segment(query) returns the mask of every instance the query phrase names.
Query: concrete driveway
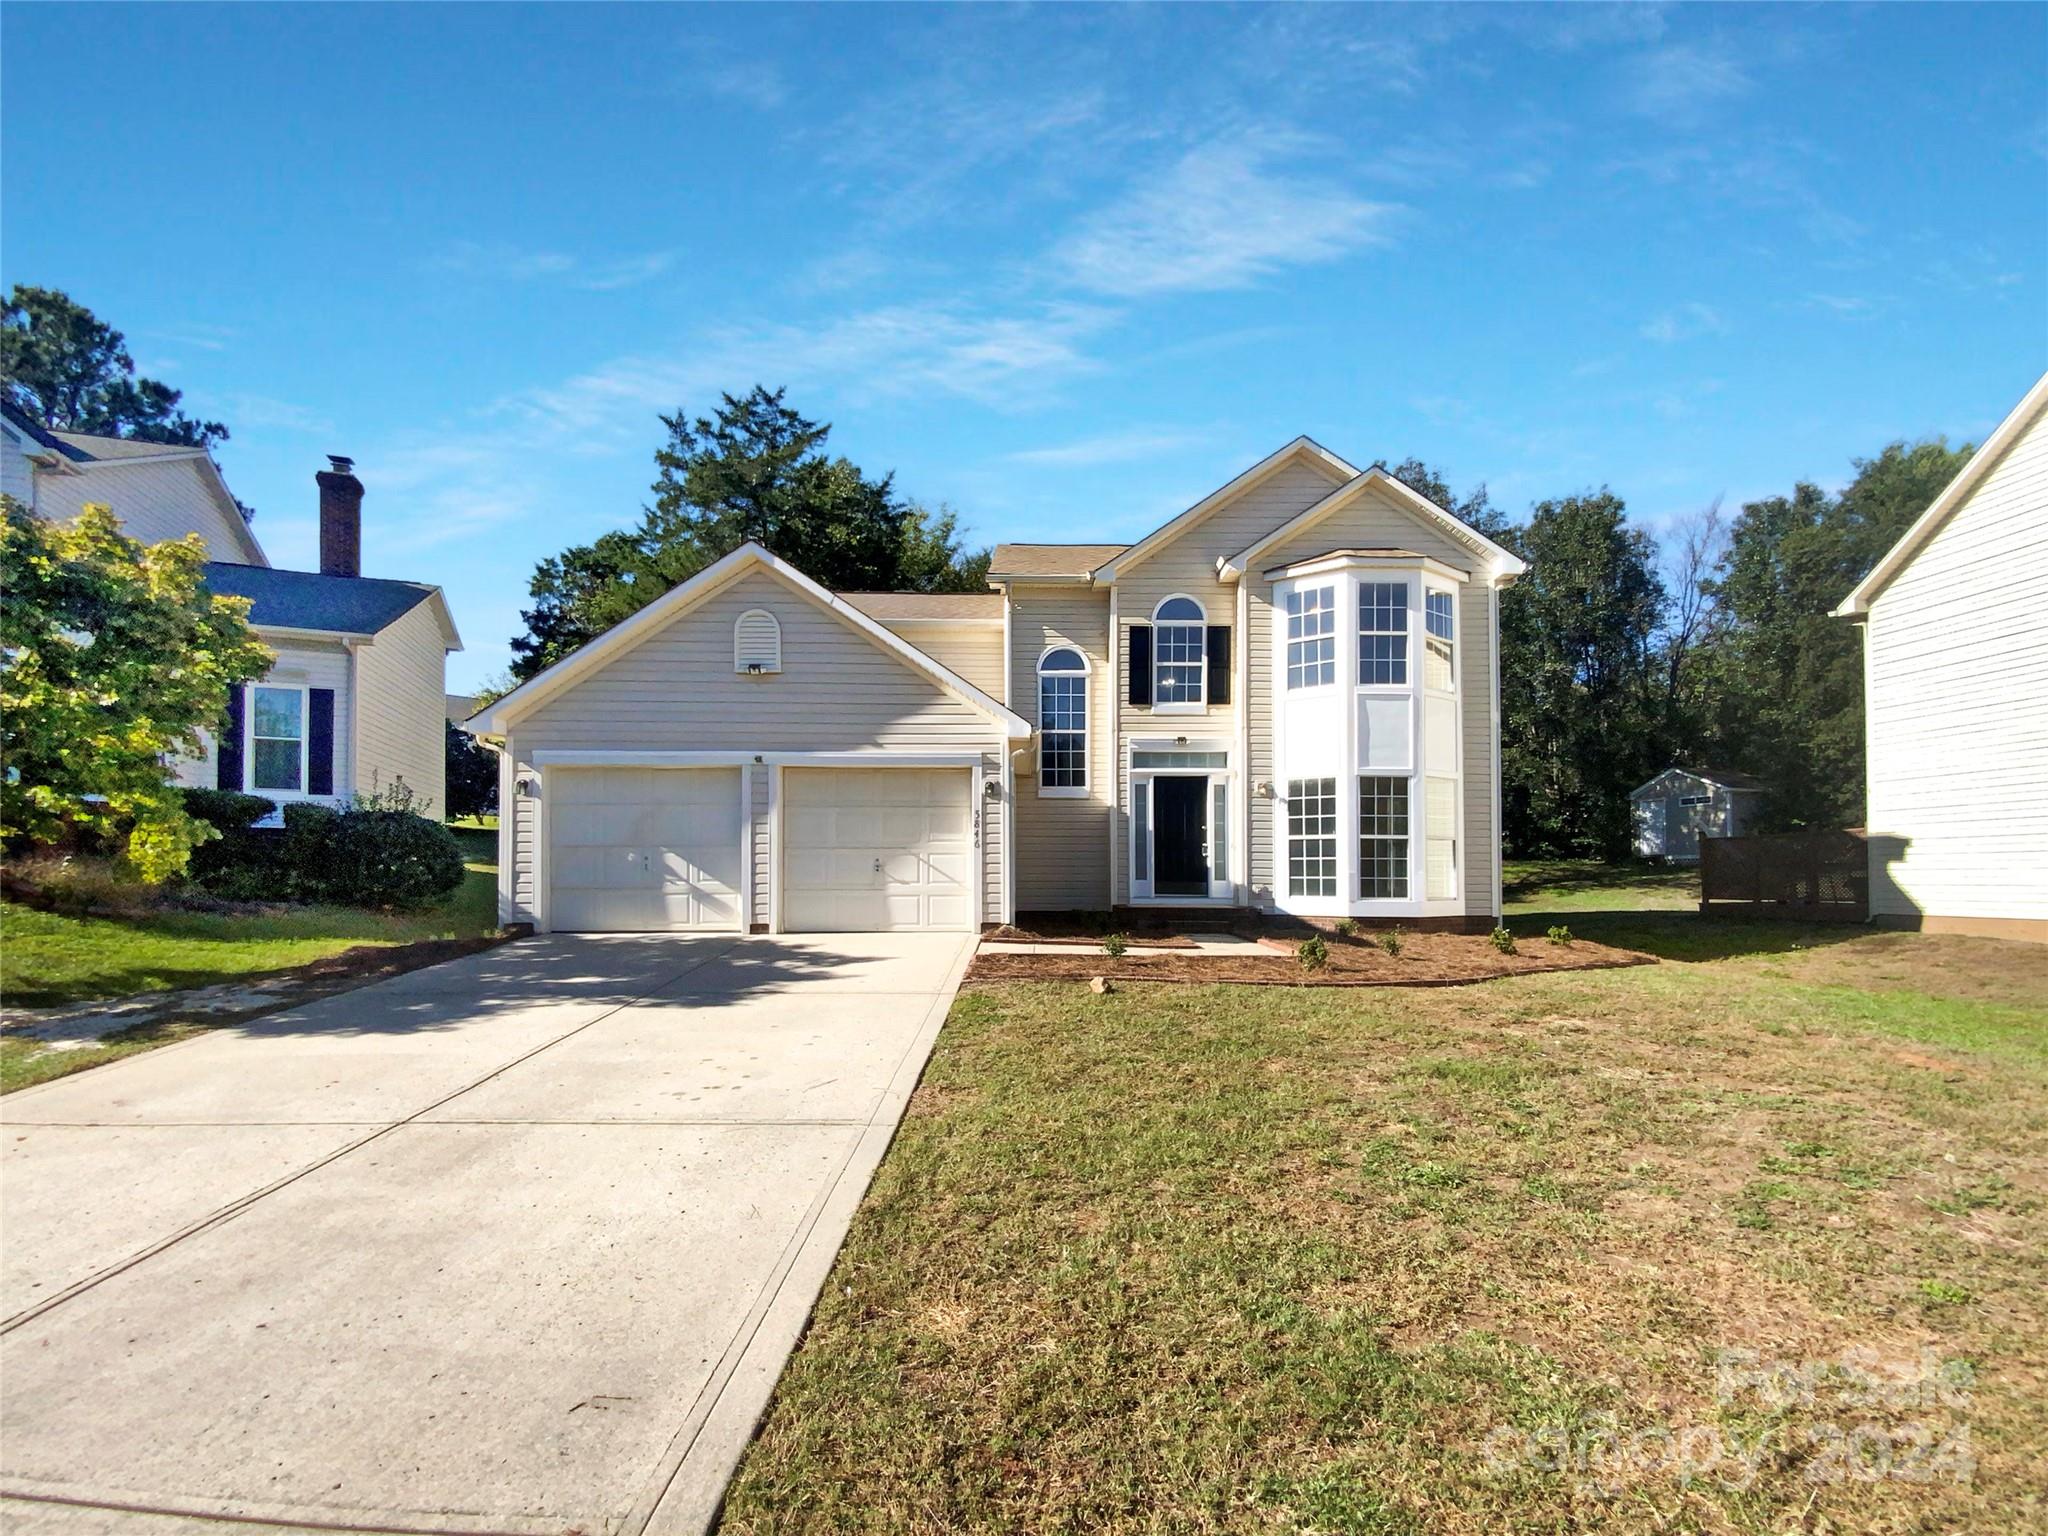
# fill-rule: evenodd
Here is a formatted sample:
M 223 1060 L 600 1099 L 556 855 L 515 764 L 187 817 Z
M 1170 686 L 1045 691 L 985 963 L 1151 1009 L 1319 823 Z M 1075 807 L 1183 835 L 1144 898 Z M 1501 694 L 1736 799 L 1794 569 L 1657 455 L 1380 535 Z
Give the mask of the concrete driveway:
M 204 1517 L 420 1532 L 687 1532 L 707 1524 L 915 1082 L 973 944 L 967 935 L 865 935 L 806 938 L 625 936 L 528 940 L 9 1096 L 0 1109 L 0 1525 L 9 1531 L 238 1530 Z

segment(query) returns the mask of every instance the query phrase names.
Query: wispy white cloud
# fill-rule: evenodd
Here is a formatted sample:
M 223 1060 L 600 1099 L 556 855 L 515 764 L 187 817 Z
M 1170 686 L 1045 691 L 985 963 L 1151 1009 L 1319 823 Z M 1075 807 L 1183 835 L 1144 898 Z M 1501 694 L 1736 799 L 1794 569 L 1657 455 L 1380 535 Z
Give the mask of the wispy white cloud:
M 202 323 L 187 323 L 152 329 L 137 333 L 152 340 L 208 352 L 222 352 L 241 334 L 236 328 Z
M 1184 430 L 1147 431 L 1133 430 L 1097 436 L 1066 444 L 1019 451 L 1006 455 L 1007 462 L 1055 468 L 1078 468 L 1147 460 L 1188 448 L 1200 440 L 1195 434 Z
M 251 430 L 308 433 L 329 433 L 334 429 L 331 419 L 304 405 L 253 394 L 233 394 L 227 396 L 220 407 L 230 427 L 236 431 Z
M 1070 283 L 1098 292 L 1126 296 L 1242 288 L 1284 267 L 1329 262 L 1366 246 L 1388 243 L 1402 211 L 1398 205 L 1369 201 L 1332 182 L 1277 169 L 1287 150 L 1304 148 L 1304 140 L 1263 135 L 1199 146 L 1090 217 L 1052 249 L 1052 264 Z
M 1638 114 L 1670 123 L 1694 124 L 1753 88 L 1749 73 L 1733 54 L 1719 48 L 1690 44 L 1673 44 L 1651 50 L 1629 63 L 1622 103 Z
M 1728 328 L 1725 318 L 1713 307 L 1697 301 L 1689 301 L 1654 316 L 1641 327 L 1640 333 L 1646 340 L 1666 344 L 1681 342 L 1711 335 L 1725 334 Z
M 587 291 L 611 291 L 636 285 L 661 275 L 673 266 L 676 254 L 668 250 L 590 261 L 559 250 L 522 248 L 501 242 L 456 241 L 443 249 L 430 263 L 437 270 L 457 273 L 485 281 L 521 283 L 543 280 L 560 281 Z
M 765 111 L 781 107 L 789 97 L 788 85 L 780 69 L 767 60 L 750 59 L 728 61 L 709 66 L 698 77 L 700 84 L 714 95 L 746 104 Z

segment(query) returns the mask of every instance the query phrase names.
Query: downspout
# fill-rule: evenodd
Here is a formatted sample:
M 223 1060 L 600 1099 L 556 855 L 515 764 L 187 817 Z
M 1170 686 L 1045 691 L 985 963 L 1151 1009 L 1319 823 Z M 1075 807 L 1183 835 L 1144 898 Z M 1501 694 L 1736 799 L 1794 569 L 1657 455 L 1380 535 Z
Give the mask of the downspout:
M 1501 584 L 1497 579 L 1489 588 L 1490 653 L 1489 658 L 1490 684 L 1492 824 L 1495 838 L 1494 857 L 1495 874 L 1493 912 L 1497 925 L 1504 920 L 1503 871 L 1505 839 L 1502 817 L 1502 710 L 1500 693 L 1499 618 Z
M 1252 772 L 1250 714 L 1252 680 L 1249 673 L 1249 596 L 1245 575 L 1241 572 L 1237 583 L 1235 656 L 1239 771 L 1236 798 L 1237 807 L 1232 830 L 1232 856 L 1241 898 L 1236 904 L 1250 908 L 1254 900 L 1249 859 Z

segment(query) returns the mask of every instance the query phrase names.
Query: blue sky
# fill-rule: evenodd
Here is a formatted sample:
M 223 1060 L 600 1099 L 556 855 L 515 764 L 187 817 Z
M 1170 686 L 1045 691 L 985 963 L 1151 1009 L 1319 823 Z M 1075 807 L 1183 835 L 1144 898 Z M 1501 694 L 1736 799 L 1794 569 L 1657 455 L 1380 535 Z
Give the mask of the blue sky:
M 500 671 L 535 560 L 639 515 L 665 410 L 706 411 L 719 389 L 785 383 L 799 408 L 835 423 L 834 446 L 927 503 L 950 503 L 977 540 L 1134 538 L 1301 431 L 1358 462 L 1419 455 L 1513 509 L 1604 481 L 1651 527 L 1709 501 L 1846 478 L 1849 460 L 1900 436 L 1981 437 L 2048 364 L 2048 6 L 1445 9 L 12 6 L 0 18 L 0 276 L 64 288 L 127 332 L 138 362 L 234 429 L 219 457 L 277 564 L 314 560 L 313 473 L 327 451 L 353 453 L 366 484 L 365 570 L 445 585 L 470 649 L 451 663 L 451 687 Z

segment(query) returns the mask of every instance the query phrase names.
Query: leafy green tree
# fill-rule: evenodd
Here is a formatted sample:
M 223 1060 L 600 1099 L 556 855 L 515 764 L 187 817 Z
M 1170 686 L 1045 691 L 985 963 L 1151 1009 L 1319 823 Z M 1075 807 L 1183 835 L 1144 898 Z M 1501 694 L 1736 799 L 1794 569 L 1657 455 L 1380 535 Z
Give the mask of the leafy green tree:
M 192 846 L 219 834 L 187 813 L 180 792 L 168 782 L 166 758 L 199 755 L 201 728 L 219 726 L 230 688 L 261 677 L 274 658 L 247 626 L 248 600 L 212 595 L 201 582 L 206 548 L 197 536 L 145 546 L 123 534 L 107 506 L 89 503 L 68 526 L 42 520 L 8 498 L 0 498 L 0 700 L 0 837 L 49 843 L 74 824 L 126 839 L 127 857 L 143 880 L 157 882 L 184 871 Z
M 1627 793 L 1653 773 L 1659 752 L 1649 703 L 1656 662 L 1655 644 L 1666 596 L 1649 535 L 1627 524 L 1623 500 L 1605 489 L 1539 504 L 1513 541 L 1531 569 L 1501 597 L 1504 820 L 1505 839 L 1516 852 L 1625 857 L 1633 837 Z
M 615 531 L 541 562 L 529 589 L 535 605 L 522 613 L 528 631 L 512 641 L 514 676 L 523 682 L 750 540 L 757 541 L 828 588 L 839 590 L 965 590 L 986 570 L 986 555 L 966 555 L 958 547 L 955 516 L 943 508 L 936 515 L 898 499 L 890 475 L 874 481 L 848 460 L 824 452 L 831 426 L 807 419 L 784 404 L 784 391 L 757 386 L 744 398 L 726 394 L 712 417 L 663 416 L 669 439 L 657 452 L 653 501 L 636 529 Z
M 498 810 L 499 756 L 454 722 L 449 720 L 446 724 L 445 745 L 447 815 L 451 820 L 495 814 Z
M 1389 469 L 1390 475 L 1495 542 L 1506 543 L 1513 530 L 1512 519 L 1491 503 L 1487 487 L 1484 483 L 1462 498 L 1456 496 L 1438 469 L 1412 457 Z
M 1864 817 L 1864 722 L 1862 636 L 1829 614 L 1965 464 L 1973 450 L 1933 439 L 1911 446 L 1896 441 L 1872 459 L 1856 461 L 1856 478 L 1837 496 L 1807 482 L 1789 494 L 1744 505 L 1710 586 L 1719 616 L 1715 663 L 1717 678 L 1710 727 L 1717 757 L 1766 781 L 1769 825 L 1859 825 Z
M 46 428 L 188 446 L 209 446 L 228 439 L 228 428 L 216 421 L 200 421 L 177 410 L 183 392 L 159 381 L 137 376 L 124 336 L 60 290 L 17 284 L 0 307 L 0 376 L 11 404 Z

